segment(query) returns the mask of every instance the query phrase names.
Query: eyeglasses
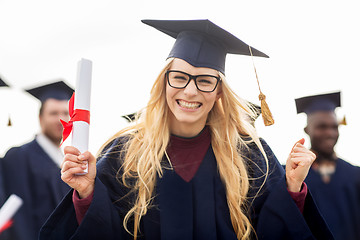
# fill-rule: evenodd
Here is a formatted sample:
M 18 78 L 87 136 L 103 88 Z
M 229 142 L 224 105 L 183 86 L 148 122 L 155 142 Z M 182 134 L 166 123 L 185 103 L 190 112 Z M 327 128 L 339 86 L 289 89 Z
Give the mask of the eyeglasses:
M 168 70 L 165 74 L 169 85 L 174 88 L 181 89 L 185 88 L 189 84 L 192 79 L 194 79 L 195 85 L 199 91 L 206 92 L 213 92 L 216 88 L 220 80 L 221 80 L 220 77 L 215 76 L 211 75 L 191 75 L 187 73 L 181 71 L 173 70 Z

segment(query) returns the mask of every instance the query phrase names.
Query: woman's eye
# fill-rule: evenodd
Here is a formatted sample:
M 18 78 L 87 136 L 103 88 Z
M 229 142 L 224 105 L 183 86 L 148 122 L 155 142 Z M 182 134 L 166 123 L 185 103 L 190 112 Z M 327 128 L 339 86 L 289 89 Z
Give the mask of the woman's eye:
M 211 81 L 206 79 L 198 79 L 198 83 L 205 84 L 211 84 Z
M 207 85 L 211 85 L 216 84 L 217 80 L 215 77 L 209 76 L 199 76 L 197 79 L 197 83 L 200 84 Z
M 186 80 L 186 77 L 184 76 L 175 76 L 174 78 L 177 80 Z

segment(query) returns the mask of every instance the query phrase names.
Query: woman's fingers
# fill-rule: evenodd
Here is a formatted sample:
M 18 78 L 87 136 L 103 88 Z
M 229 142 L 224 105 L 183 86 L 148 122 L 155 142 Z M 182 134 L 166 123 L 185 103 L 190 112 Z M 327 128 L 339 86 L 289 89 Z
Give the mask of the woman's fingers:
M 82 154 L 78 155 L 79 156 L 75 155 L 69 153 L 70 151 L 65 155 L 62 165 L 61 163 L 61 166 L 62 172 L 64 172 L 68 170 L 69 168 L 78 167 L 80 166 L 81 168 L 86 169 L 86 164 L 88 163 L 92 165 L 96 165 L 96 160 L 94 156 L 89 152 L 87 151 Z
M 312 160 L 315 159 L 316 155 L 314 154 L 310 151 L 306 152 L 294 152 L 290 154 L 290 158 L 295 159 L 303 157 L 306 157 L 312 159 Z
M 309 151 L 305 146 L 299 143 L 296 143 L 293 148 L 291 152 L 293 153 L 294 152 L 305 152 Z
M 77 162 L 69 161 L 65 161 L 63 164 L 63 166 L 61 170 L 61 173 L 65 172 L 72 168 L 79 168 L 83 169 L 86 168 L 86 162 Z
M 295 168 L 297 166 L 304 166 L 311 165 L 315 159 L 315 155 L 310 153 L 291 153 L 290 156 L 289 161 L 291 162 L 292 166 L 292 168 Z
M 94 182 L 96 175 L 96 160 L 94 156 L 88 151 L 81 153 L 74 147 L 69 146 L 64 149 L 65 155 L 61 168 L 61 179 L 71 187 L 78 191 L 81 196 L 86 196 L 91 193 L 94 187 Z M 88 173 L 84 175 L 82 174 L 87 167 L 88 167 Z
M 299 144 L 303 146 L 305 142 L 305 139 L 303 138 L 299 140 L 296 144 Z
M 290 154 L 290 158 L 293 159 L 301 158 L 304 157 L 308 158 L 313 161 L 315 160 L 316 156 L 313 152 L 309 150 L 302 145 L 300 146 L 296 146 L 292 151 Z
M 312 164 L 316 157 L 314 153 L 313 153 L 304 146 L 304 139 L 301 139 L 294 145 L 292 149 L 286 164 L 286 176 L 288 188 L 290 191 L 297 192 L 299 191 L 302 183 L 305 179 Z
M 68 154 L 76 155 L 77 156 L 81 154 L 81 152 L 76 148 L 72 146 L 66 146 L 64 149 L 64 153 L 65 155 Z
M 63 161 L 60 167 L 63 168 L 63 165 L 67 162 L 72 162 L 81 164 L 83 161 L 84 160 L 80 160 L 78 156 L 72 154 L 66 153 L 68 154 L 65 154 Z
M 72 167 L 74 168 L 70 168 L 63 172 L 62 171 L 61 178 L 62 180 L 67 183 L 73 178 L 75 174 L 83 172 L 83 168 L 79 167 Z
M 62 163 L 60 167 L 63 168 L 64 163 L 68 161 L 76 162 L 80 163 L 81 162 L 78 158 L 79 154 L 80 156 L 80 151 L 76 148 L 72 146 L 66 146 L 64 149 L 64 153 L 65 155 Z
M 303 146 L 304 142 L 305 144 L 305 139 L 303 138 L 299 140 L 294 144 L 294 145 L 291 151 L 293 151 L 296 147 L 300 147 Z

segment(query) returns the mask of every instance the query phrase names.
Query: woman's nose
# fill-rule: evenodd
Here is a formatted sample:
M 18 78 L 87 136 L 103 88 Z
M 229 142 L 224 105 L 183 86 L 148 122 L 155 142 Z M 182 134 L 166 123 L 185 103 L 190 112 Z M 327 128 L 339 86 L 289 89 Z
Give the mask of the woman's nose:
M 184 92 L 185 94 L 190 95 L 197 95 L 198 91 L 198 90 L 195 84 L 195 80 L 193 79 L 191 80 L 190 80 L 189 84 L 185 87 Z

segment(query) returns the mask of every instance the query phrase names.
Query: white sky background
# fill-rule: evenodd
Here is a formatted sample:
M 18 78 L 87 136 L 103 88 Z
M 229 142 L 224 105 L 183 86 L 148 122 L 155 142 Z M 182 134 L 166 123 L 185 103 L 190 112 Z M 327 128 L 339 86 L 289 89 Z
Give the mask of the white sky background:
M 127 123 L 121 116 L 135 111 L 146 105 L 150 89 L 164 62 L 174 42 L 172 38 L 140 22 L 141 19 L 194 19 L 207 18 L 252 46 L 269 55 L 270 59 L 254 58 L 261 86 L 276 122 L 273 126 L 264 128 L 261 117 L 256 123 L 259 133 L 270 145 L 280 162 L 284 163 L 294 143 L 302 137 L 308 139 L 303 131 L 306 121 L 305 114 L 297 115 L 294 99 L 303 96 L 341 90 L 343 108 L 337 110 L 339 121 L 345 113 L 349 125 L 340 127 L 340 137 L 336 149 L 339 156 L 356 165 L 360 165 L 355 141 L 360 132 L 358 102 L 360 39 L 359 28 L 360 18 L 357 1 L 329 1 L 316 0 L 290 1 L 286 0 L 236 1 L 185 0 L 177 1 L 64 0 L 60 1 L 38 0 L 0 0 L 0 75 L 12 88 L 0 88 L 0 157 L 12 146 L 19 145 L 31 140 L 39 132 L 38 113 L 40 103 L 22 90 L 63 78 L 68 84 L 74 87 L 78 61 L 82 58 L 93 60 L 93 74 L 91 108 L 90 151 L 95 154 L 101 145 Z M 226 73 L 229 84 L 240 96 L 255 103 L 260 104 L 257 98 L 259 94 L 250 56 L 227 55 Z M 7 127 L 8 114 L 12 115 L 13 127 Z

